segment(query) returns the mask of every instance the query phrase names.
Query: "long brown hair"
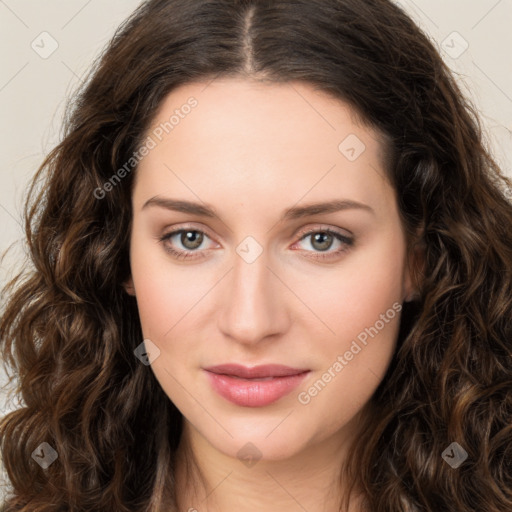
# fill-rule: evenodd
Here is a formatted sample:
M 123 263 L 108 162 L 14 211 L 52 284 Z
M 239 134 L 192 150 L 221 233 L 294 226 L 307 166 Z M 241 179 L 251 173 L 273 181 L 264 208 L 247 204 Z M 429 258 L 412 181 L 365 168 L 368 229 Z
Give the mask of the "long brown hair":
M 4 289 L 6 300 L 0 323 L 0 346 L 6 366 L 13 370 L 22 404 L 0 422 L 0 449 L 12 489 L 4 511 L 42 512 L 75 511 L 157 512 L 175 500 L 173 462 L 181 431 L 181 414 L 163 392 L 149 367 L 140 363 L 133 352 L 143 339 L 135 300 L 121 286 L 130 274 L 128 251 L 131 222 L 131 195 L 135 168 L 98 200 L 98 192 L 138 149 L 156 111 L 168 93 L 181 84 L 218 77 L 248 77 L 270 82 L 304 81 L 351 105 L 366 123 L 388 136 L 388 177 L 397 192 L 400 214 L 409 238 L 409 249 L 424 248 L 424 262 L 418 299 L 404 305 L 396 354 L 373 398 L 360 439 L 353 446 L 343 474 L 364 493 L 371 512 L 452 510 L 498 512 L 512 509 L 512 208 L 505 189 L 512 186 L 483 145 L 477 112 L 465 98 L 431 42 L 401 9 L 388 0 L 151 0 L 142 4 L 116 33 L 67 111 L 64 138 L 40 166 L 27 196 L 25 223 L 31 269 L 18 274 Z M 44 441 L 58 453 L 58 461 L 43 469 L 31 455 Z M 442 455 L 455 441 L 468 455 L 458 469 L 450 466 Z

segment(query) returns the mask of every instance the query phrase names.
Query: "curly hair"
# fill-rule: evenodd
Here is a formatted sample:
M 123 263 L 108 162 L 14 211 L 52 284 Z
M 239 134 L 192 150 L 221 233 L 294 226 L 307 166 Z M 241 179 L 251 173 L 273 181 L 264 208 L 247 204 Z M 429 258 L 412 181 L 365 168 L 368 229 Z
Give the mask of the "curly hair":
M 182 425 L 182 414 L 166 396 L 149 367 L 141 364 L 133 352 L 143 339 L 136 301 L 121 285 L 130 276 L 131 197 L 136 167 L 99 200 L 97 191 L 133 156 L 165 96 L 181 84 L 218 77 L 244 77 L 275 83 L 300 80 L 349 104 L 366 123 L 388 137 L 386 169 L 397 196 L 400 215 L 408 237 L 408 249 L 422 248 L 424 256 L 417 299 L 404 305 L 396 350 L 386 374 L 372 398 L 362 433 L 352 447 L 342 475 L 364 491 L 367 507 L 374 512 L 420 511 L 501 512 L 512 509 L 512 206 L 507 196 L 512 186 L 487 149 L 476 109 L 465 97 L 432 42 L 402 10 L 389 0 L 148 0 L 121 25 L 68 107 L 62 141 L 51 151 L 34 176 L 25 205 L 25 227 L 30 270 L 24 269 L 4 287 L 5 304 L 0 321 L 0 347 L 7 371 L 13 371 L 22 405 L 0 420 L 0 450 L 11 488 L 3 511 L 41 512 L 76 511 L 156 512 L 176 502 L 174 462 Z M 58 462 L 44 469 L 30 456 L 45 441 L 58 453 Z M 455 470 L 440 455 L 455 441 L 467 452 L 467 459 Z

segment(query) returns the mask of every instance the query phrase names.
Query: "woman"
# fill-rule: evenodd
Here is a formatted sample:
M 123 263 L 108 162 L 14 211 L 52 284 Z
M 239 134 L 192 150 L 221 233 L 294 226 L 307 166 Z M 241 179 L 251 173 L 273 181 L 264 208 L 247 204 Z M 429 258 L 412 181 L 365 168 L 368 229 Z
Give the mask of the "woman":
M 24 405 L 1 422 L 2 455 L 13 489 L 4 511 L 308 510 L 313 511 L 502 511 L 512 509 L 511 451 L 512 393 L 511 325 L 512 209 L 506 191 L 510 184 L 483 146 L 478 119 L 430 42 L 400 9 L 387 0 L 293 1 L 149 0 L 118 31 L 71 108 L 63 142 L 51 152 L 34 179 L 27 206 L 27 235 L 34 271 L 12 282 L 0 325 L 3 355 L 19 376 Z

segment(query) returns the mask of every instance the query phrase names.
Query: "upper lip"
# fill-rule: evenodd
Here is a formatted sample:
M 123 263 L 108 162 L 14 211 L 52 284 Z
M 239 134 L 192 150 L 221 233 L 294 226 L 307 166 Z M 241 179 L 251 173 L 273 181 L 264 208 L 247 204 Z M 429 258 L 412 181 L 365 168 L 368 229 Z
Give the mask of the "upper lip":
M 293 368 L 288 366 L 276 364 L 270 364 L 248 367 L 237 364 L 223 364 L 204 368 L 205 370 L 214 373 L 234 376 L 248 379 L 255 378 L 278 377 L 296 375 L 310 370 L 306 369 Z

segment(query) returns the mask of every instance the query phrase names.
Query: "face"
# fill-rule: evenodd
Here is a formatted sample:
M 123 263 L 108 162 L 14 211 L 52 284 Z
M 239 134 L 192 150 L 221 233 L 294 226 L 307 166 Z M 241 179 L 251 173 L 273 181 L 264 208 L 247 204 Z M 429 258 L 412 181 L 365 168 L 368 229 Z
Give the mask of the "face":
M 377 132 L 358 123 L 349 106 L 305 84 L 260 84 L 243 80 L 225 79 L 182 86 L 168 95 L 146 135 L 149 149 L 136 171 L 130 253 L 132 275 L 125 289 L 136 297 L 146 346 L 155 358 L 150 366 L 162 387 L 184 416 L 185 427 L 206 445 L 234 458 L 250 441 L 266 459 L 284 458 L 344 436 L 381 382 L 395 349 L 402 303 L 412 291 L 407 262 L 405 234 L 400 221 L 395 192 L 385 177 L 382 141 Z M 279 364 L 289 368 L 264 368 L 250 374 L 254 366 Z M 242 365 L 242 369 L 212 367 L 229 364 Z

